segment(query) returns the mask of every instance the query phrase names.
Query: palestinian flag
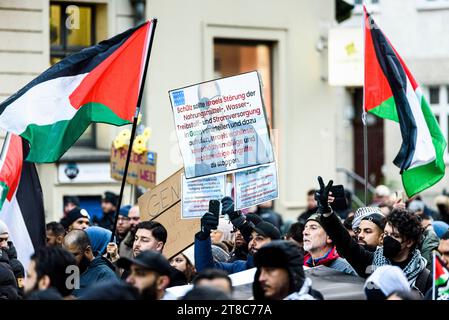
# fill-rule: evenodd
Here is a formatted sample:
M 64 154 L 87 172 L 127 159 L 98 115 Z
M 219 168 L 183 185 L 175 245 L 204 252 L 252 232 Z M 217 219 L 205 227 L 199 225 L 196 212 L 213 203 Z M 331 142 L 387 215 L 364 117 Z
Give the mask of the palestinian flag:
M 8 131 L 21 136 L 30 143 L 30 152 L 26 160 L 34 162 L 55 162 L 71 147 L 92 122 L 101 122 L 119 126 L 132 123 L 137 103 L 149 46 L 155 23 L 151 20 L 141 25 L 72 55 L 54 65 L 9 98 L 0 105 L 0 127 Z
M 365 34 L 365 58 L 364 103 L 365 110 L 382 118 L 393 120 L 399 123 L 402 137 L 402 145 L 393 163 L 400 168 L 404 188 L 408 196 L 410 197 L 432 186 L 443 178 L 445 171 L 445 165 L 443 159 L 443 154 L 446 147 L 446 141 L 440 129 L 437 121 L 424 97 L 420 88 L 405 64 L 392 45 L 364 8 Z
M 24 162 L 23 157 L 28 151 L 28 144 L 22 142 L 22 138 L 9 132 L 6 137 L 0 158 L 0 189 L 2 193 L 0 207 L 0 220 L 4 221 L 9 229 L 9 237 L 16 247 L 18 258 L 26 269 L 31 255 L 38 247 L 45 246 L 46 239 L 45 218 L 43 203 L 42 190 L 34 163 Z
M 433 300 L 449 300 L 449 271 L 442 262 L 440 258 L 434 253 L 434 295 Z

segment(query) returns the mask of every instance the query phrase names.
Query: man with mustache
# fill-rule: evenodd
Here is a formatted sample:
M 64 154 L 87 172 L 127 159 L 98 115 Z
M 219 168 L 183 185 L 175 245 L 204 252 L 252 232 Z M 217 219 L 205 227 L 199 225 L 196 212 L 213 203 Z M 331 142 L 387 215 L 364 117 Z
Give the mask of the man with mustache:
M 166 228 L 158 222 L 154 221 L 144 221 L 137 224 L 133 246 L 133 258 L 137 258 L 142 253 L 146 251 L 154 251 L 162 254 L 168 235 Z M 175 268 L 169 265 L 171 271 L 170 276 L 171 280 L 169 284 L 171 286 L 183 285 L 187 284 L 187 280 L 184 274 Z M 122 279 L 125 279 L 130 275 L 127 269 L 121 276 Z
M 233 225 L 241 230 L 243 237 L 246 238 L 245 234 L 249 234 L 248 248 L 249 252 L 247 260 L 236 260 L 232 262 L 214 262 L 212 254 L 210 232 L 218 227 L 219 218 L 218 214 L 214 214 L 210 212 L 205 213 L 201 219 L 201 230 L 195 236 L 195 264 L 198 272 L 211 268 L 222 269 L 226 271 L 230 274 L 246 270 L 254 267 L 253 256 L 263 245 L 275 240 L 280 239 L 280 232 L 275 226 L 268 222 L 262 221 L 255 225 L 246 220 L 240 211 L 234 211 L 234 205 L 231 197 L 226 197 L 222 199 L 222 213 L 229 216 Z
M 422 238 L 422 228 L 418 217 L 406 209 L 398 208 L 393 209 L 386 219 L 386 225 L 384 231 L 383 246 L 378 248 L 373 252 L 367 250 L 356 242 L 349 234 L 329 205 L 330 198 L 330 189 L 333 183 L 332 179 L 326 187 L 321 177 L 317 177 L 321 188 L 316 192 L 316 197 L 318 204 L 318 212 L 321 216 L 321 223 L 326 232 L 334 243 L 338 251 L 351 265 L 359 275 L 366 278 L 377 268 L 384 265 L 391 265 L 398 266 L 404 273 L 408 281 L 411 288 L 417 290 L 423 297 L 432 286 L 432 275 L 426 267 L 427 261 L 422 256 L 420 252 L 417 248 Z
M 253 292 L 254 300 L 313 300 L 317 299 L 322 300 L 323 298 L 322 294 L 312 288 L 312 283 L 311 279 L 306 277 L 302 266 L 303 256 L 302 252 L 299 247 L 290 241 L 284 240 L 275 240 L 261 247 L 254 256 L 255 266 L 258 267 L 254 277 L 253 288 Z
M 377 247 L 382 245 L 382 242 L 386 220 L 380 209 L 376 207 L 361 207 L 356 210 L 355 216 L 352 225 L 352 229 L 355 233 L 358 244 L 363 246 L 366 249 L 373 252 L 377 249 Z
M 73 230 L 66 235 L 64 239 L 63 246 L 65 249 L 74 255 L 80 274 L 80 283 L 79 281 L 80 288 L 78 288 L 73 291 L 73 295 L 77 297 L 81 296 L 86 289 L 101 281 L 119 281 L 115 273 L 115 269 L 111 262 L 102 256 L 101 255 L 94 257 L 91 243 L 86 232 L 82 230 Z
M 317 214 L 313 214 L 307 221 L 303 233 L 303 247 L 305 252 L 304 259 L 304 265 L 311 267 L 322 265 L 351 275 L 357 275 L 353 268 L 349 264 L 347 261 L 339 256 L 333 243 L 321 225 L 320 216 Z

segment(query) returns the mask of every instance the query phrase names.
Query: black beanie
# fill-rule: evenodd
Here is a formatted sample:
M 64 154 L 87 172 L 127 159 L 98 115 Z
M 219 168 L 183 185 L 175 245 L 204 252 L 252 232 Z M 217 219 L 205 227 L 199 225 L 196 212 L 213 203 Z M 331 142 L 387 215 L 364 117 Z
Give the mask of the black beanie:
M 61 224 L 67 229 L 71 224 L 80 218 L 88 218 L 90 221 L 90 217 L 88 213 L 85 209 L 81 209 L 80 207 L 76 207 L 74 208 L 68 212 L 67 216 L 63 219 L 61 220 Z
M 302 251 L 297 245 L 290 241 L 284 240 L 274 240 L 263 246 L 258 250 L 254 256 L 254 264 L 257 268 L 253 284 L 253 291 L 255 300 L 264 299 L 263 291 L 261 291 L 260 285 L 258 279 L 260 275 L 260 268 L 263 267 L 282 268 L 288 271 L 290 280 L 289 287 L 289 294 L 300 290 L 305 280 L 305 275 L 303 267 L 304 261 L 304 257 Z

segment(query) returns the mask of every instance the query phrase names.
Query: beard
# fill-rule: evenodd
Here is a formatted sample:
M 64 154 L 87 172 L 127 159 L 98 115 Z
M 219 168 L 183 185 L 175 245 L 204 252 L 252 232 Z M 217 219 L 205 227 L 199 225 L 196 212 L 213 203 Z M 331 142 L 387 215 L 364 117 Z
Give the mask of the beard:
M 155 280 L 154 283 L 142 291 L 141 296 L 142 300 L 157 300 L 157 285 Z
M 327 244 L 325 240 L 321 243 L 314 243 L 311 241 L 304 242 L 303 247 L 305 251 L 310 252 L 316 250 L 314 249 L 319 249 L 325 247 Z
M 32 289 L 28 291 L 24 292 L 23 298 L 26 300 L 32 300 L 39 291 L 38 282 L 38 280 L 37 279 Z
M 80 271 L 80 274 L 84 273 L 87 269 L 89 266 L 91 262 L 84 254 L 78 266 L 78 267 Z
M 377 250 L 377 246 L 373 245 L 363 244 L 365 245 L 362 245 L 365 249 L 371 252 L 375 252 Z

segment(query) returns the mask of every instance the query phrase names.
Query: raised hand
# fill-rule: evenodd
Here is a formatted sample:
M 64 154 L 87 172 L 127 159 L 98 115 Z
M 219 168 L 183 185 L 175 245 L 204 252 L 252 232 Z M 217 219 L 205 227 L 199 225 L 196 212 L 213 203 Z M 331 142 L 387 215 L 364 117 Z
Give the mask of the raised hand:
M 330 190 L 333 184 L 333 180 L 330 180 L 326 186 L 325 185 L 323 180 L 321 176 L 318 176 L 318 181 L 320 186 L 319 190 L 315 192 L 315 199 L 317 202 L 318 208 L 317 212 L 322 213 L 328 213 L 332 211 L 331 207 L 329 205 L 329 196 Z

